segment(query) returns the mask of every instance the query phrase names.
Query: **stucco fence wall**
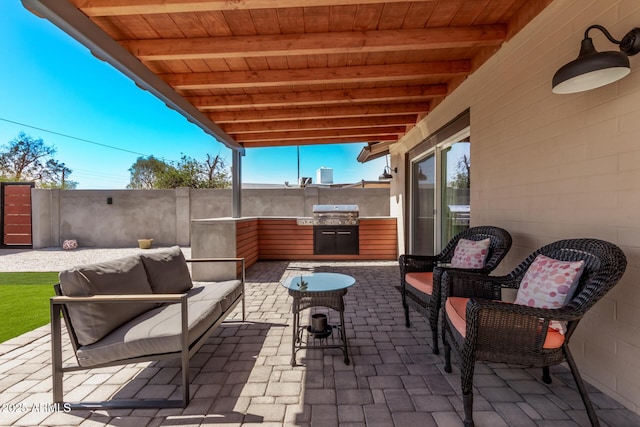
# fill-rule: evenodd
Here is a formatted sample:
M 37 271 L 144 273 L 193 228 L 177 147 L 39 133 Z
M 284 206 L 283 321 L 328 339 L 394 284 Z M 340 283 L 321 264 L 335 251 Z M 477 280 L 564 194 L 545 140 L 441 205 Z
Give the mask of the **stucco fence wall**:
M 54 190 L 32 189 L 33 248 L 39 248 L 60 246 L 65 239 L 76 239 L 81 247 L 136 247 L 138 238 L 154 238 L 154 246 L 177 245 L 189 246 L 191 241 L 190 230 L 191 220 L 213 218 L 230 217 L 232 213 L 232 190 L 179 188 L 174 190 Z M 307 187 L 281 189 L 243 189 L 241 201 L 243 216 L 272 216 L 311 217 L 313 204 L 355 204 L 359 206 L 361 216 L 389 216 L 389 188 L 333 188 Z

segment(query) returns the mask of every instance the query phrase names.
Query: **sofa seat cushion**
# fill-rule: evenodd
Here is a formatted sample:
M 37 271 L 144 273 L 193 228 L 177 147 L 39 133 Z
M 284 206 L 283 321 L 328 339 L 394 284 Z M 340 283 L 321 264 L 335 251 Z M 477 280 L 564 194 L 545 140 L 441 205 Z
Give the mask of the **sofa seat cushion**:
M 423 293 L 428 295 L 432 295 L 433 291 L 433 272 L 410 272 L 405 275 L 405 280 L 407 284 L 419 291 Z
M 181 351 L 181 321 L 180 304 L 170 304 L 153 309 L 142 314 L 133 320 L 123 325 L 96 343 L 80 347 L 77 352 L 77 356 L 80 366 L 89 367 L 120 360 L 152 355 L 177 352 Z M 218 287 L 219 283 L 210 283 L 206 285 L 197 285 L 188 291 L 188 324 L 189 334 L 188 339 L 190 344 L 200 337 L 209 327 L 217 321 L 225 310 L 222 307 L 241 285 L 239 281 L 228 281 Z
M 152 289 L 148 281 L 146 273 L 139 256 L 136 255 L 101 263 L 77 267 L 69 270 L 62 271 L 59 275 L 61 291 L 64 296 L 83 297 L 101 295 L 152 294 Z M 118 327 L 139 315 L 157 306 L 152 303 L 83 303 L 81 304 L 69 304 L 68 309 L 70 318 L 80 345 L 89 345 L 101 339 Z
M 189 270 L 185 259 L 181 249 L 177 246 L 173 246 L 167 250 L 151 253 L 145 253 L 140 255 L 142 262 L 147 273 L 149 282 L 154 293 L 183 293 L 189 290 L 193 286 Z
M 195 301 L 220 300 L 222 310 L 225 311 L 231 306 L 236 299 L 242 295 L 243 290 L 239 280 L 228 280 L 230 281 L 218 282 L 194 282 L 195 292 L 189 292 L 190 299 Z
M 466 309 L 469 298 L 459 297 L 450 297 L 446 299 L 445 307 L 446 315 L 452 325 L 455 329 L 462 337 L 466 337 Z M 555 329 L 549 327 L 543 344 L 543 348 L 550 349 L 560 348 L 564 342 L 564 336 Z M 509 304 L 508 302 L 504 302 L 505 304 Z

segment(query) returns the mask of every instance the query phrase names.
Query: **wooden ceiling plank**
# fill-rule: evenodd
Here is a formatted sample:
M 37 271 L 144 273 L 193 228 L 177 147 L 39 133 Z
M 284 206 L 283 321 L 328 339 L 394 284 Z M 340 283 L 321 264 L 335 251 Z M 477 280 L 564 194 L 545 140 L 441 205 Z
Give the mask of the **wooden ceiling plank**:
M 414 29 L 426 27 L 428 21 L 438 4 L 438 2 L 412 2 L 402 27 L 406 29 Z
M 136 35 L 131 33 L 129 29 L 123 26 L 119 21 L 118 17 L 94 17 L 94 23 L 101 29 L 116 41 L 121 40 L 136 39 Z
M 255 28 L 258 35 L 274 35 L 281 34 L 280 26 L 278 21 L 278 17 L 275 9 L 258 9 L 249 11 L 251 17 L 253 21 L 253 25 Z
M 117 18 L 118 25 L 122 27 L 127 28 L 130 33 L 133 34 L 135 39 L 154 39 L 158 38 L 158 33 L 150 24 L 147 20 L 140 16 L 122 16 Z
M 263 69 L 267 68 L 266 58 L 227 58 L 224 60 L 229 70 L 228 72 L 234 72 L 249 71 L 253 69 Z M 218 71 L 223 73 L 226 71 Z M 255 65 L 252 68 L 251 64 Z M 216 72 L 214 69 L 212 72 Z
M 386 88 L 335 90 L 272 93 L 249 94 L 225 96 L 211 96 L 187 97 L 188 101 L 201 110 L 205 111 L 240 108 L 259 108 L 283 106 L 311 106 L 321 104 L 354 104 L 368 102 L 418 101 L 444 97 L 448 93 L 447 85 L 429 85 L 403 86 Z
M 258 34 L 258 33 L 254 25 L 253 19 L 249 10 L 230 10 L 228 11 L 224 11 L 223 14 L 232 32 L 236 36 L 253 36 Z
M 357 5 L 353 4 L 343 4 L 341 5 L 335 5 L 330 8 L 330 13 L 329 28 L 330 32 L 335 32 L 354 31 L 354 24 L 355 14 L 357 10 Z
M 370 31 L 378 29 L 379 24 L 384 6 L 383 4 L 362 4 L 358 6 L 355 17 L 355 23 L 354 30 L 368 30 Z
M 303 7 L 304 19 L 304 33 L 323 33 L 329 31 L 329 23 L 330 9 L 327 5 L 323 7 Z
M 367 128 L 331 129 L 317 129 L 310 131 L 305 130 L 301 131 L 290 131 L 268 132 L 261 133 L 259 132 L 244 134 L 229 134 L 235 139 L 242 142 L 253 141 L 282 140 L 309 138 L 322 139 L 327 138 L 361 136 L 382 135 L 394 135 L 403 134 L 406 130 L 406 126 L 387 126 L 383 127 Z
M 221 11 L 238 10 L 300 7 L 300 0 L 280 0 L 276 3 L 272 0 L 148 0 L 71 0 L 74 4 L 88 16 L 107 16 L 190 12 Z M 350 0 L 304 0 L 305 7 L 339 6 L 347 4 Z M 367 0 L 366 3 L 372 4 L 389 3 L 406 3 L 408 0 Z M 438 0 L 413 0 L 413 2 L 435 2 Z M 360 3 L 356 1 L 352 3 Z
M 449 26 L 458 11 L 461 7 L 465 0 L 442 0 L 438 2 L 438 3 L 428 21 L 428 26 L 433 27 Z
M 381 15 L 380 20 L 378 27 L 379 30 L 399 29 L 402 28 L 403 23 L 407 15 L 411 3 L 404 3 L 402 4 L 385 4 Z
M 120 40 L 121 44 L 141 60 L 161 60 L 207 58 L 216 58 L 308 55 L 365 52 L 384 52 L 404 50 L 445 49 L 501 44 L 506 39 L 506 25 L 486 25 L 482 26 L 452 27 L 406 30 L 360 31 L 353 32 L 249 36 L 186 38 L 174 38 L 143 40 Z
M 268 70 L 286 70 L 292 68 L 289 64 L 290 57 L 285 56 L 276 56 L 272 57 L 267 57 L 263 59 L 268 65 Z M 263 70 L 266 68 L 251 68 L 257 70 Z M 306 68 L 306 60 L 303 67 Z M 300 68 L 302 67 L 292 67 L 294 68 Z M 264 58 L 259 58 L 262 59 Z
M 160 38 L 183 38 L 188 35 L 183 31 L 171 15 L 165 14 L 158 14 L 145 17 L 145 19 L 149 25 Z M 200 36 L 207 36 L 206 32 Z
M 473 25 L 486 7 L 487 7 L 492 0 L 477 0 L 472 2 L 464 2 L 461 6 L 452 20 L 450 24 L 453 26 L 462 26 Z
M 343 137 L 318 139 L 308 138 L 297 140 L 280 140 L 257 142 L 249 142 L 243 143 L 239 141 L 245 148 L 276 147 L 281 146 L 295 146 L 325 144 L 363 143 L 387 141 L 390 142 L 395 142 L 398 140 L 398 136 L 390 135 L 374 135 L 376 136 L 362 137 Z
M 206 29 L 209 36 L 212 37 L 218 37 L 229 36 L 233 35 L 233 34 L 223 13 L 219 11 L 212 11 L 210 12 L 199 12 L 195 14 L 199 17 L 198 18 Z
M 160 75 L 168 84 L 179 90 L 186 90 L 215 88 L 254 87 L 261 86 L 266 87 L 281 86 L 295 84 L 316 84 L 326 82 L 396 81 L 400 79 L 412 80 L 430 77 L 450 77 L 467 74 L 471 68 L 468 60 L 460 61 L 445 61 L 411 64 L 396 64 L 365 66 L 323 68 L 315 69 L 303 69 L 248 71 L 168 74 Z
M 283 34 L 295 34 L 301 32 L 305 25 L 304 11 L 302 7 L 295 7 L 297 8 L 277 9 L 276 12 L 280 28 Z
M 339 106 L 329 106 L 298 108 L 291 108 L 260 110 L 227 110 L 216 112 L 211 112 L 206 115 L 217 124 L 226 123 L 233 123 L 287 120 L 297 119 L 326 118 L 356 117 L 363 116 L 378 116 L 408 114 L 418 114 L 430 111 L 430 102 L 414 102 L 412 103 L 396 103 L 374 104 Z
M 299 120 L 279 121 L 259 123 L 233 123 L 224 125 L 223 129 L 229 134 L 248 133 L 272 131 L 314 130 L 331 129 L 345 129 L 358 127 L 363 128 L 391 126 L 411 124 L 415 124 L 417 115 L 413 114 L 407 115 L 398 115 L 382 117 L 363 117 L 331 119 L 311 119 Z

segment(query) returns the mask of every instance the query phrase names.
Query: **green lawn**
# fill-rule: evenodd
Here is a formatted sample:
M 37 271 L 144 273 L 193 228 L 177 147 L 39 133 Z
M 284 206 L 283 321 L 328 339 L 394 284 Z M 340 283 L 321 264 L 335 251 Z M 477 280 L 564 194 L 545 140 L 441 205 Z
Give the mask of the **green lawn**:
M 58 272 L 0 272 L 0 343 L 44 325 L 50 322 L 49 305 L 49 298 L 54 296 L 53 285 L 58 282 Z

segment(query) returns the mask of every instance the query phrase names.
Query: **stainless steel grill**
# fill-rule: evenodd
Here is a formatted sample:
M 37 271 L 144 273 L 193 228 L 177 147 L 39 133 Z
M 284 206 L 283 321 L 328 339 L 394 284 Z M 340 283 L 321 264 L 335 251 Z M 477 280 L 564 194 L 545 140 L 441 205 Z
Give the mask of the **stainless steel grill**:
M 352 205 L 343 204 L 339 205 L 313 205 L 313 225 L 359 225 L 359 210 L 358 205 Z
M 314 255 L 357 255 L 359 251 L 359 210 L 357 205 L 314 205 L 312 222 L 314 230 Z

